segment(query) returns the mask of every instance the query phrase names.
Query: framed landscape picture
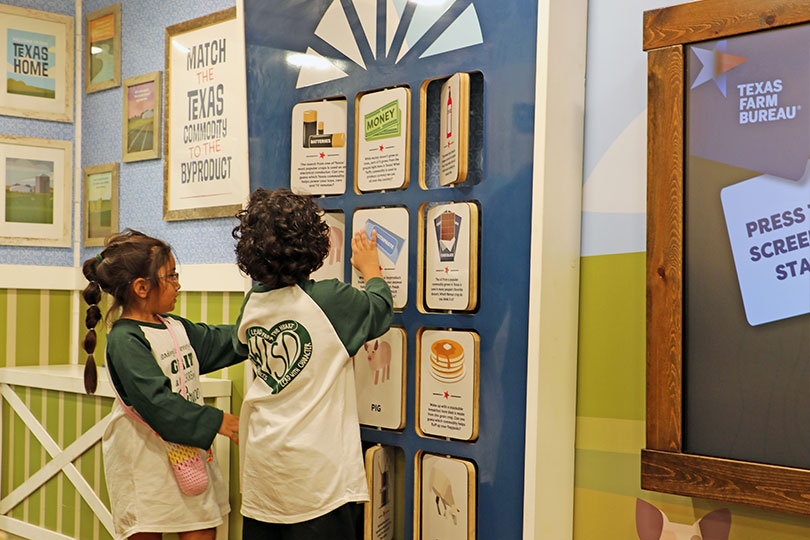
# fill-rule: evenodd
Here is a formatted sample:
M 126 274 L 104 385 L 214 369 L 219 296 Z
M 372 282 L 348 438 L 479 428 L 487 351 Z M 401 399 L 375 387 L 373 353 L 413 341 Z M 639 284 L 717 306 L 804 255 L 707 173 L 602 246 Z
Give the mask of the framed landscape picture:
M 82 204 L 83 216 L 83 246 L 103 246 L 105 238 L 114 233 L 118 233 L 118 193 L 119 163 L 111 163 L 84 168 L 84 183 Z
M 123 91 L 122 152 L 122 161 L 129 162 L 160 158 L 161 126 L 162 72 L 157 71 L 150 73 L 125 79 Z
M 0 202 L 0 244 L 18 245 L 69 247 L 71 242 L 72 142 L 5 135 L 0 135 L 0 182 L 2 196 Z
M 84 49 L 85 71 L 85 93 L 91 93 L 119 86 L 121 82 L 121 4 L 112 5 L 89 13 L 85 16 L 85 38 Z
M 0 57 L 6 59 L 0 80 L 0 114 L 64 122 L 73 122 L 74 18 L 69 16 L 0 4 Z

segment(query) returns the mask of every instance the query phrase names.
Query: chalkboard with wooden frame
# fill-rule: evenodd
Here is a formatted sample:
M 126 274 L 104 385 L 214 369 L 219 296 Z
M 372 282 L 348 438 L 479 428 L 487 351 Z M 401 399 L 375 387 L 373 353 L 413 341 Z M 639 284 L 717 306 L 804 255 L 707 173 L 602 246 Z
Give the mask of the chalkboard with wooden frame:
M 646 447 L 641 454 L 641 488 L 649 490 L 715 500 L 810 516 L 810 469 L 687 453 L 684 448 L 683 406 L 686 389 L 683 369 L 684 355 L 684 196 L 686 77 L 686 47 L 691 44 L 810 22 L 808 1 L 770 0 L 703 0 L 645 12 L 643 47 L 648 53 L 648 103 L 646 313 Z

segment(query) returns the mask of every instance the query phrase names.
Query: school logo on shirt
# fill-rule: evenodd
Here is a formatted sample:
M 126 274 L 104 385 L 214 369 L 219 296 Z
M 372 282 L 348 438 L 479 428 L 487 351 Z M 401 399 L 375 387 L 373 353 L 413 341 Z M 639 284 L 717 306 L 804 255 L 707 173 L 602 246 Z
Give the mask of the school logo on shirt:
M 265 381 L 271 389 L 273 394 L 277 394 L 282 390 L 302 371 L 309 361 L 312 355 L 312 344 L 310 335 L 306 328 L 296 321 L 286 320 L 277 324 L 268 330 L 263 327 L 249 327 L 246 331 L 247 343 L 249 351 L 249 357 L 252 362 L 256 376 Z

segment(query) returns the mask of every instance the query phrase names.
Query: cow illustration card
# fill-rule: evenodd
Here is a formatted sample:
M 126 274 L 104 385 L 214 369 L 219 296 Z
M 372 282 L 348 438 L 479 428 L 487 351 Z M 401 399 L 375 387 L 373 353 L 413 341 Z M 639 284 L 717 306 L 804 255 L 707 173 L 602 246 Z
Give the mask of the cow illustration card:
M 427 308 L 435 310 L 472 310 L 477 306 L 478 208 L 474 203 L 460 202 L 458 203 L 438 204 L 427 208 L 424 226 L 425 242 L 425 296 L 424 301 Z
M 405 330 L 400 327 L 392 327 L 383 335 L 366 343 L 354 357 L 355 377 L 358 413 L 360 423 L 367 426 L 398 430 L 404 428 L 404 402 Z
M 418 502 L 415 507 L 422 539 L 461 540 L 471 540 L 475 538 L 475 493 L 476 477 L 474 465 L 466 460 L 424 453 L 417 456 L 418 478 Z
M 422 329 L 417 337 L 417 355 L 419 366 L 417 373 L 417 432 L 423 436 L 433 436 L 464 440 L 474 440 L 478 434 L 478 420 L 479 338 L 475 332 L 467 331 L 431 330 Z
M 369 92 L 359 95 L 356 101 L 356 131 L 355 168 L 356 188 L 362 192 L 404 188 L 408 186 L 409 160 L 410 89 L 406 87 L 397 87 L 391 89 Z
M 369 239 L 376 230 L 381 272 L 391 290 L 395 309 L 400 310 L 406 306 L 408 289 L 408 222 L 409 216 L 408 209 L 403 207 L 392 207 L 388 208 L 375 208 L 359 209 L 354 212 L 352 230 L 356 232 L 364 231 Z M 352 274 L 352 285 L 362 289 L 364 285 L 362 275 L 354 268 Z
M 326 210 L 321 218 L 329 227 L 330 250 L 321 267 L 310 275 L 312 279 L 317 281 L 334 278 L 344 282 L 345 275 L 344 273 L 345 261 L 345 214 L 341 211 L 332 211 Z

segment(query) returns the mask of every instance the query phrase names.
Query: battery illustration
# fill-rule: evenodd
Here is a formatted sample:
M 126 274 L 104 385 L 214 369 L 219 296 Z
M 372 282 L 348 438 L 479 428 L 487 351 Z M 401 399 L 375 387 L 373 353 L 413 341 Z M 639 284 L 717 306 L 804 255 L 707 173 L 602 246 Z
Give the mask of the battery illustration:
M 334 134 L 309 135 L 307 147 L 312 148 L 343 147 L 345 146 L 345 133 L 336 133 Z

